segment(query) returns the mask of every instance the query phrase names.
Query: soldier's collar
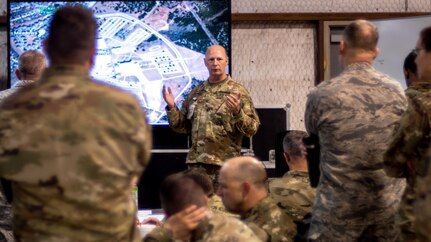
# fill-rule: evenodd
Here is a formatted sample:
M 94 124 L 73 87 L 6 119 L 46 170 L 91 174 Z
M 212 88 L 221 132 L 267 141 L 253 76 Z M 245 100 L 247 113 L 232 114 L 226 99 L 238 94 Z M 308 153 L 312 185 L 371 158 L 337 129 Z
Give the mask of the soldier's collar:
M 44 80 L 51 76 L 58 75 L 64 75 L 83 76 L 82 80 L 89 79 L 88 72 L 88 71 L 85 67 L 81 66 L 73 65 L 54 65 L 48 68 L 47 68 L 42 77 L 41 80 Z
M 210 86 L 214 86 L 222 84 L 226 82 L 230 79 L 230 75 L 226 75 L 228 76 L 222 81 L 217 83 L 211 83 L 209 82 L 209 78 L 207 79 L 205 84 Z

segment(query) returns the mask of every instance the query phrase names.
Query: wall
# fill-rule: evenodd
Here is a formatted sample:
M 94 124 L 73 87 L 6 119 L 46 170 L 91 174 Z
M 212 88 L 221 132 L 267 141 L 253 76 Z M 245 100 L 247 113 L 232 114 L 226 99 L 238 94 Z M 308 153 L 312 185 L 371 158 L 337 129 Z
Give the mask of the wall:
M 256 105 L 270 105 L 291 104 L 290 128 L 304 130 L 303 116 L 304 116 L 306 96 L 310 88 L 314 86 L 316 80 L 317 52 L 317 41 L 318 37 L 316 32 L 318 28 L 316 24 L 300 22 L 259 22 L 241 22 L 233 24 L 232 69 L 232 76 L 238 81 L 244 84 L 250 91 Z M 361 1 L 351 0 L 305 0 L 301 1 L 291 0 L 232 0 L 232 13 L 313 13 L 376 12 L 431 12 L 431 0 L 365 0 Z

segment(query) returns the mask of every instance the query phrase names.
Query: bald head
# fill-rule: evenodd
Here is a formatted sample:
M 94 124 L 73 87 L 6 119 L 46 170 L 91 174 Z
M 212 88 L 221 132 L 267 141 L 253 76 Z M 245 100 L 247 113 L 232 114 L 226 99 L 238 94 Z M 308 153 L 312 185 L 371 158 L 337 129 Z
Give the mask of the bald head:
M 18 68 L 16 74 L 19 80 L 38 80 L 46 66 L 46 64 L 45 55 L 41 52 L 34 50 L 30 50 L 22 53 L 19 57 L 18 64 Z
M 212 83 L 217 83 L 221 82 L 227 78 L 226 68 L 229 62 L 228 59 L 225 48 L 219 45 L 213 45 L 208 48 L 206 52 L 204 61 L 209 73 L 209 82 Z
M 256 159 L 256 158 L 248 156 L 242 156 L 226 160 L 220 171 L 229 176 L 233 179 L 237 181 L 242 182 L 248 181 L 259 187 L 264 187 L 266 179 L 266 172 L 261 162 Z
M 346 26 L 346 27 L 343 33 L 343 39 L 346 43 L 349 48 L 361 51 L 374 51 L 377 47 L 378 37 L 379 39 L 378 31 L 376 26 L 370 22 L 365 20 L 357 20 Z
M 205 54 L 206 54 L 206 56 L 210 54 L 210 53 L 219 52 L 226 58 L 227 58 L 227 54 L 225 48 L 223 46 L 219 45 L 213 45 L 209 47 L 208 47 Z

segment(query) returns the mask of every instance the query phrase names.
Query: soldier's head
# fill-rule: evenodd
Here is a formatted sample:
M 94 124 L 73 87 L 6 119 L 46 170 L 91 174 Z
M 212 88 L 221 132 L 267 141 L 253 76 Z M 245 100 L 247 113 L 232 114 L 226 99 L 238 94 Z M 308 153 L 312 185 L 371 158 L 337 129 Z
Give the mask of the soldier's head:
M 417 55 L 415 51 L 411 51 L 406 57 L 404 61 L 403 68 L 403 70 L 406 82 L 406 85 L 409 86 L 413 83 L 418 81 L 417 71 L 417 67 L 415 61 Z
M 219 45 L 211 45 L 206 51 L 205 57 L 204 61 L 209 73 L 209 81 L 213 83 L 221 82 L 222 81 L 227 77 L 226 68 L 229 62 L 227 54 L 225 48 Z
M 378 31 L 376 26 L 370 22 L 365 20 L 356 20 L 347 26 L 344 30 L 342 38 L 340 42 L 339 51 L 340 62 L 344 68 L 345 67 L 350 64 L 356 62 L 367 62 L 372 63 L 377 56 L 379 51 L 377 47 L 378 40 L 379 36 Z
M 420 35 L 416 45 L 416 48 L 413 50 L 417 53 L 416 61 L 418 77 L 420 81 L 431 82 L 431 26 L 428 27 L 423 29 L 420 33 Z
M 261 162 L 252 157 L 243 156 L 230 159 L 225 162 L 220 171 L 219 178 L 219 185 L 217 193 L 222 199 L 224 205 L 228 211 L 237 214 L 243 214 L 251 209 L 260 201 L 268 195 L 267 189 L 265 184 L 266 178 L 266 172 Z
M 169 176 L 162 182 L 160 192 L 161 205 L 165 212 L 167 217 L 171 216 L 188 207 L 192 205 L 195 205 L 199 207 L 206 207 L 208 203 L 208 199 L 202 188 L 197 184 L 191 178 L 186 176 L 182 173 L 178 173 Z
M 19 80 L 32 80 L 37 81 L 40 77 L 46 67 L 46 64 L 45 55 L 41 52 L 34 50 L 30 50 L 22 53 L 19 57 L 17 70 L 15 72 L 16 75 Z
M 209 197 L 210 197 L 214 194 L 214 190 L 213 185 L 211 179 L 207 173 L 206 173 L 205 169 L 193 168 L 194 169 L 189 169 L 183 172 L 185 176 L 190 178 L 204 190 L 205 194 Z
M 306 148 L 303 142 L 303 139 L 308 136 L 306 132 L 297 130 L 293 130 L 288 132 L 285 136 L 283 140 L 283 144 L 284 156 L 290 170 L 298 170 L 307 171 L 307 159 L 306 161 L 307 152 Z
M 88 67 L 88 69 L 92 66 L 95 50 L 96 33 L 97 23 L 91 11 L 80 5 L 68 5 L 58 9 L 55 13 L 50 23 L 48 36 L 44 43 L 45 52 L 47 53 L 51 65 L 78 65 Z

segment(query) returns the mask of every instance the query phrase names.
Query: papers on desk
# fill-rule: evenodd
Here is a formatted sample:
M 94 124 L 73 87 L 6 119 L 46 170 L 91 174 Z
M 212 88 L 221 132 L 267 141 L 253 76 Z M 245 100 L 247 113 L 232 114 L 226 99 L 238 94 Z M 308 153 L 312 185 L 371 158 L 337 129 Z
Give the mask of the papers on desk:
M 154 213 L 150 210 L 139 210 L 137 214 L 137 218 L 139 221 L 141 223 L 147 219 L 150 218 L 155 218 L 159 220 L 159 221 L 163 221 L 164 217 L 165 217 L 164 214 L 156 213 Z M 142 224 L 137 226 L 140 232 L 142 237 L 143 237 L 150 232 L 157 226 L 153 224 Z
M 152 210 L 139 210 L 137 214 L 138 219 L 141 223 L 146 219 L 152 217 L 152 218 L 156 218 L 160 221 L 164 221 L 163 220 L 165 216 L 165 215 L 161 213 L 153 213 Z

